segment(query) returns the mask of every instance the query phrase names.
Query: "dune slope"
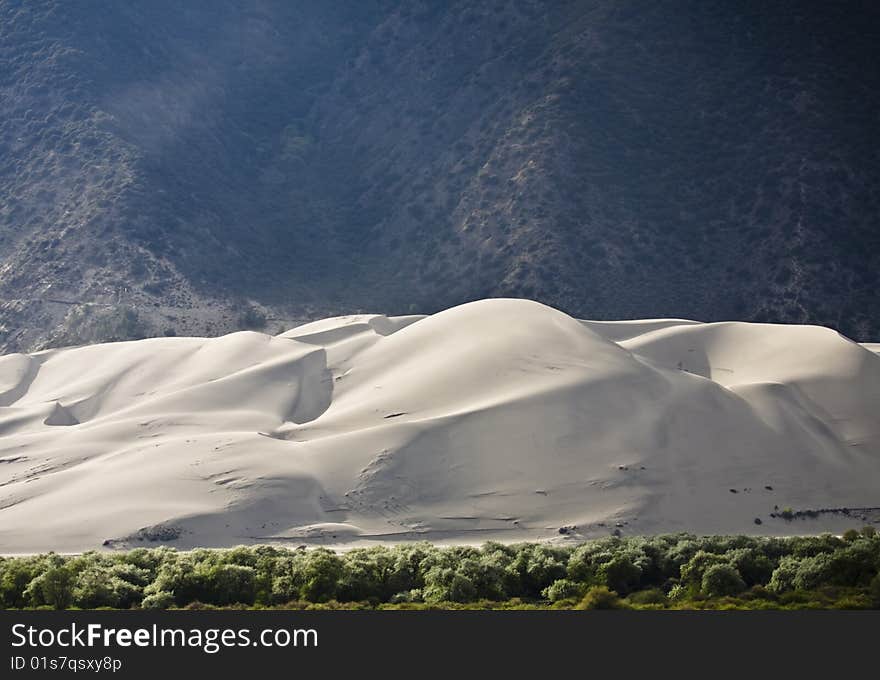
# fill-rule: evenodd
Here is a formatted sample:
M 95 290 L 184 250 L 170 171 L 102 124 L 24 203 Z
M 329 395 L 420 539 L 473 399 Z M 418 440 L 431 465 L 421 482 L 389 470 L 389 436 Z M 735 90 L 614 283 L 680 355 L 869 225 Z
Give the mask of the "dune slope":
M 0 550 L 5 553 L 149 545 L 218 546 L 258 542 L 342 544 L 423 539 L 452 542 L 542 539 L 573 540 L 611 532 L 642 533 L 685 530 L 694 532 L 807 533 L 837 529 L 880 517 L 880 355 L 822 327 L 664 320 L 612 322 L 579 321 L 537 302 L 493 298 L 424 317 L 348 316 L 308 324 L 274 337 L 248 331 L 217 338 L 165 338 L 0 356 Z M 784 509 L 820 511 L 812 518 L 789 521 L 777 515 Z

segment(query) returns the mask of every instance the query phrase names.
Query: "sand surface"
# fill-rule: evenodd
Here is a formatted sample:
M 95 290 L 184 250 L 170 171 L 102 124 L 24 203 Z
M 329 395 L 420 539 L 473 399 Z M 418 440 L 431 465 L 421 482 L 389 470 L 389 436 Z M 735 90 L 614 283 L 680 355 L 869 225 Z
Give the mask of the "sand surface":
M 0 553 L 164 545 L 182 548 L 256 543 L 358 545 L 378 541 L 480 542 L 549 539 L 568 541 L 620 531 L 626 535 L 673 531 L 780 534 L 837 531 L 880 518 L 880 457 L 880 359 L 873 345 L 860 345 L 825 327 L 737 323 L 705 323 L 674 319 L 612 322 L 581 321 L 531 301 L 496 299 L 468 304 L 426 317 L 349 316 L 312 323 L 274 337 L 247 331 L 216 338 L 161 338 L 0 357 Z M 812 519 L 771 518 L 774 509 L 824 510 Z

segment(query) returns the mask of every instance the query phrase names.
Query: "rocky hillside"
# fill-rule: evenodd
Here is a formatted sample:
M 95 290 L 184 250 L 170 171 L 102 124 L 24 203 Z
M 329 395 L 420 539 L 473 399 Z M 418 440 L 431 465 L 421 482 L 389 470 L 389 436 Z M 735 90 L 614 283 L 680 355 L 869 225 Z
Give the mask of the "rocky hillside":
M 880 33 L 880 10 L 874 3 L 577 1 L 489 0 L 482 2 L 157 0 L 151 3 L 0 1 L 0 351 L 163 334 L 214 334 L 240 327 L 278 329 L 297 320 L 361 310 L 392 313 L 428 312 L 483 296 L 528 296 L 587 318 L 679 317 L 819 323 L 857 339 L 880 338 L 880 147 L 872 143 L 880 127 L 880 81 L 873 38 Z

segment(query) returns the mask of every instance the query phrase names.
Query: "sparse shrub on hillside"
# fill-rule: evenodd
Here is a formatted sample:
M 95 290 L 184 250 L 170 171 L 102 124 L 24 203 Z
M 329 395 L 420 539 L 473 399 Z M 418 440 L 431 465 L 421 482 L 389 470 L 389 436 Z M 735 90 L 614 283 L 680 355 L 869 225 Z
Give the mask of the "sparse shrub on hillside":
M 87 344 L 95 342 L 113 342 L 142 339 L 151 334 L 151 329 L 134 307 L 125 305 L 106 307 L 85 305 L 73 307 L 62 325 L 64 330 L 52 336 L 46 343 L 45 347 L 60 347 Z
M 260 308 L 253 304 L 241 304 L 238 309 L 237 327 L 244 330 L 261 330 L 266 327 L 268 320 L 265 314 Z

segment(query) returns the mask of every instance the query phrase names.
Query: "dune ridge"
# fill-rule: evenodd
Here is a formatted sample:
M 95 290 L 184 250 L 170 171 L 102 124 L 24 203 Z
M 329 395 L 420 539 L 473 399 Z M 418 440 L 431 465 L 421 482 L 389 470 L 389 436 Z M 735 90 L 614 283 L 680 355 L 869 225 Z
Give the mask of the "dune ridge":
M 309 323 L 274 337 L 247 331 L 216 338 L 161 338 L 0 356 L 0 551 L 7 553 L 168 544 L 183 548 L 264 542 L 342 545 L 424 539 L 442 542 L 573 540 L 614 532 L 817 533 L 880 518 L 880 371 L 876 345 L 860 345 L 827 328 L 733 322 L 707 323 L 685 320 L 581 321 L 529 300 L 495 299 L 470 303 L 429 316 L 354 315 Z M 778 516 L 783 508 L 820 511 L 814 518 L 789 521 Z

